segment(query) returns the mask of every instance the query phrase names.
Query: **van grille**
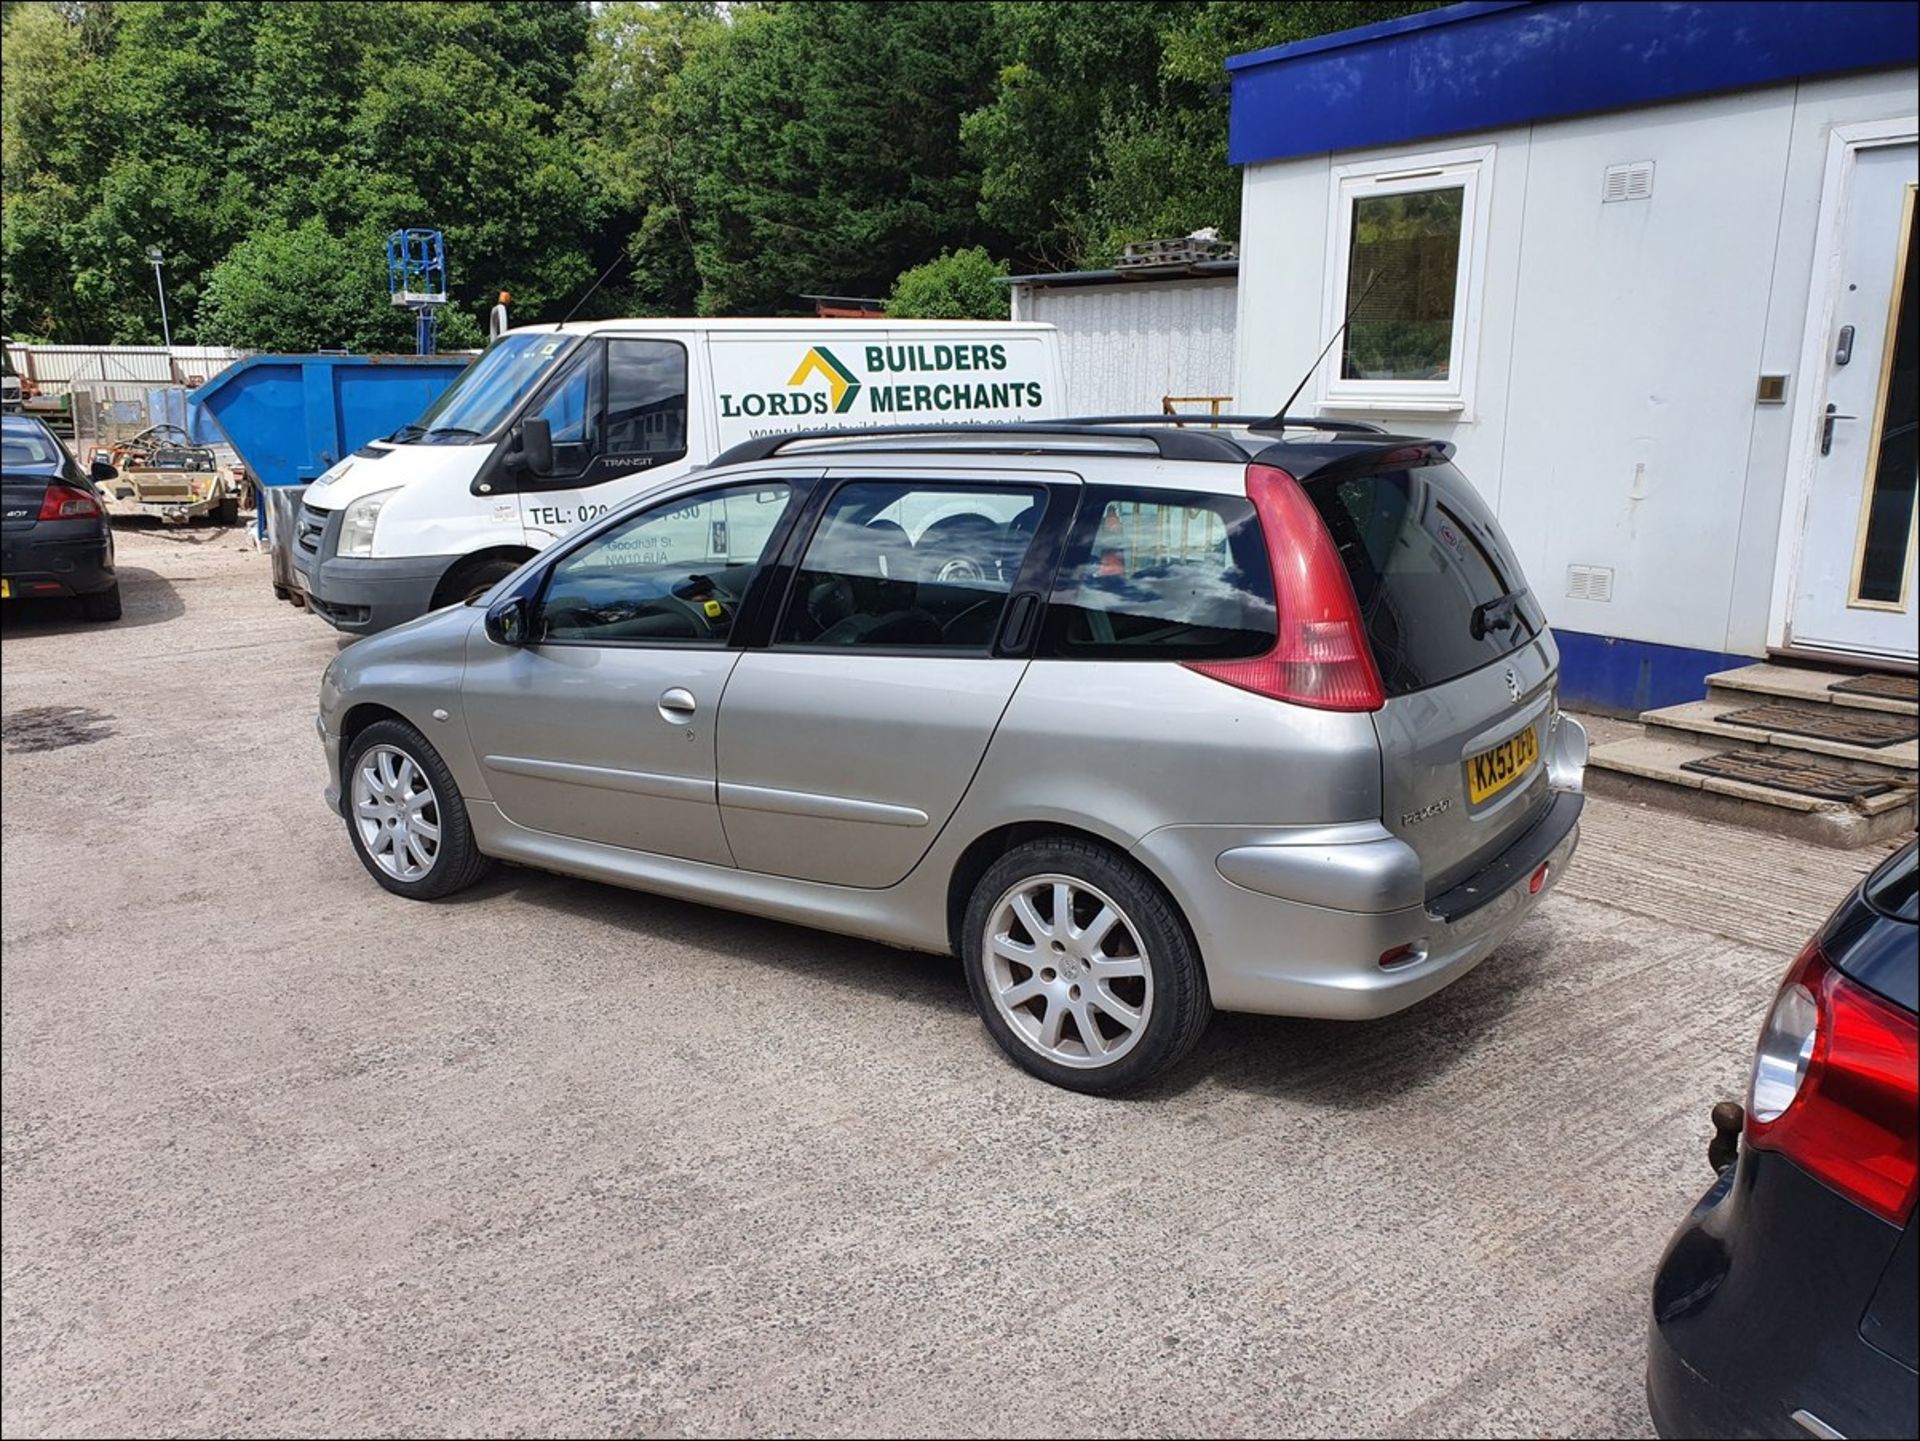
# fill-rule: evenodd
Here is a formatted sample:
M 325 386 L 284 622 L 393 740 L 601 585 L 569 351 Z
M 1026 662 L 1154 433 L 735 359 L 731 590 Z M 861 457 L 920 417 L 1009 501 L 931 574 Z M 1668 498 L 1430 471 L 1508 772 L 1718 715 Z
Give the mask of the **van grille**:
M 330 512 L 303 504 L 295 529 L 295 543 L 301 551 L 309 555 L 318 555 Z

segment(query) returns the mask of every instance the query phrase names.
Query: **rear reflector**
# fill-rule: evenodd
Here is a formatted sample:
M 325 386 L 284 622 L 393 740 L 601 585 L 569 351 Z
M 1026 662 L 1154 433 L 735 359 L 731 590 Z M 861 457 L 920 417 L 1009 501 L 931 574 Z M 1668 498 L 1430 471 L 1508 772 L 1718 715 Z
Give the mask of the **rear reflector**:
M 1549 863 L 1543 861 L 1532 874 L 1529 880 L 1528 887 L 1529 895 L 1537 895 L 1543 888 L 1549 872 Z
M 61 483 L 50 483 L 47 487 L 38 516 L 38 520 L 66 520 L 97 517 L 103 513 L 99 502 L 88 492 Z
M 1790 968 L 1763 1030 L 1749 1092 L 1747 1138 L 1754 1148 L 1778 1152 L 1837 1192 L 1898 1226 L 1913 1206 L 1920 1163 L 1920 1025 L 1914 1016 L 1847 978 L 1811 943 Z
M 1349 577 L 1330 534 L 1298 482 L 1279 467 L 1249 465 L 1246 489 L 1258 515 L 1269 556 L 1276 607 L 1276 643 L 1265 655 L 1241 660 L 1187 663 L 1191 669 L 1223 682 L 1267 697 L 1325 710 L 1374 711 L 1384 706 L 1384 694 Z

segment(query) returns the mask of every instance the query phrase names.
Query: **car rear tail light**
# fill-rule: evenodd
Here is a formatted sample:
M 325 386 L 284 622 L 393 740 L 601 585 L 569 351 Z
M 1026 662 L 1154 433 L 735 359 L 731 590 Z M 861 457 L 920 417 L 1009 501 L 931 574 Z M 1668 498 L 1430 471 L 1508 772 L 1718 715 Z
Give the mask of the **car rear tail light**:
M 1748 1099 L 1747 1139 L 1754 1148 L 1778 1152 L 1837 1192 L 1895 1224 L 1901 1224 L 1914 1203 L 1920 1161 L 1920 1026 L 1914 1016 L 1847 978 L 1811 943 L 1791 967 L 1765 1023 L 1755 1061 Z
M 1329 711 L 1376 711 L 1384 705 L 1384 694 L 1349 577 L 1329 532 L 1298 482 L 1283 469 L 1257 464 L 1247 468 L 1247 491 L 1260 521 L 1269 556 L 1276 607 L 1276 643 L 1265 655 L 1240 660 L 1187 663 L 1197 672 L 1260 695 Z
M 67 520 L 100 516 L 103 512 L 97 499 L 85 491 L 67 485 L 55 483 L 47 486 L 38 517 L 39 520 Z

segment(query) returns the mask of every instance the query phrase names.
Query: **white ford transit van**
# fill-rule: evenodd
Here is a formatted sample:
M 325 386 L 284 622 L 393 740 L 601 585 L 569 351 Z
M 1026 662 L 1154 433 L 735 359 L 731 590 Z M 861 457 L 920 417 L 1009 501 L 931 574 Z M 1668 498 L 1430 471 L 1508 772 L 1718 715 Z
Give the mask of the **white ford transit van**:
M 1050 325 L 952 321 L 687 320 L 632 319 L 521 328 L 505 333 L 414 423 L 345 457 L 306 490 L 290 551 L 295 583 L 310 610 L 344 632 L 371 633 L 483 591 L 573 527 L 641 493 L 680 478 L 735 443 L 771 433 L 884 424 L 960 424 L 1058 418 L 1065 394 L 1055 333 Z

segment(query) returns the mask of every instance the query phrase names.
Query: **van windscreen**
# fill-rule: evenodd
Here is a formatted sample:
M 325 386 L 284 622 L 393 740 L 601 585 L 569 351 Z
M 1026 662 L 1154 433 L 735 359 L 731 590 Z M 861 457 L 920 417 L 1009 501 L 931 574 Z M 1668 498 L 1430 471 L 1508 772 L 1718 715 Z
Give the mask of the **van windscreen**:
M 1545 619 L 1495 518 L 1453 465 L 1445 464 L 1305 481 L 1304 488 L 1331 533 L 1352 584 L 1386 694 L 1391 697 L 1445 683 L 1514 652 L 1545 630 Z
M 506 335 L 496 341 L 430 406 L 420 419 L 392 437 L 399 442 L 470 442 L 490 435 L 506 421 L 522 399 L 551 367 L 577 343 L 576 337 L 542 332 Z

